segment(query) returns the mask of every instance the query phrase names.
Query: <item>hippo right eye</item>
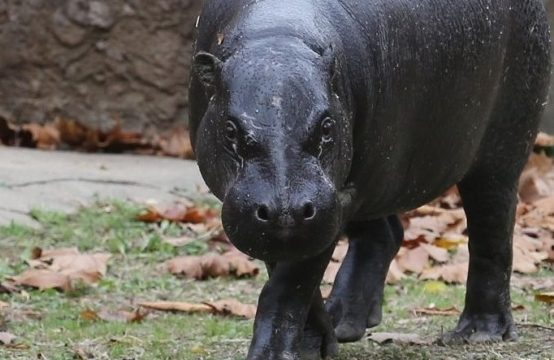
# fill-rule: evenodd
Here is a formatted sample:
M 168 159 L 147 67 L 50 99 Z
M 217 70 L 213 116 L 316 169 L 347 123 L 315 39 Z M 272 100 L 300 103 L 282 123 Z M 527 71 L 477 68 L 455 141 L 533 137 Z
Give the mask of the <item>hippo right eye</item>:
M 321 126 L 321 130 L 322 138 L 324 142 L 328 142 L 332 140 L 333 136 L 334 129 L 335 123 L 331 118 L 327 117 L 322 121 Z
M 233 121 L 229 120 L 228 120 L 225 125 L 225 137 L 230 141 L 235 142 L 237 139 L 238 134 L 238 130 L 236 125 Z

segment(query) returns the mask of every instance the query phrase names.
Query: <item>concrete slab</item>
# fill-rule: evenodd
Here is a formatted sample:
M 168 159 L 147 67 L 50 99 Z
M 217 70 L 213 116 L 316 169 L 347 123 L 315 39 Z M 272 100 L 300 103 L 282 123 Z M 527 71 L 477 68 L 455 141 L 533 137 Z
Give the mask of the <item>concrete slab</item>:
M 0 147 L 0 226 L 13 222 L 37 225 L 29 215 L 29 210 L 39 208 L 67 212 L 71 212 L 98 199 L 115 199 L 139 201 L 153 200 L 164 201 L 176 200 L 180 196 L 174 192 L 180 189 L 193 190 L 204 184 L 195 161 L 161 157 L 130 155 L 95 154 L 55 151 L 44 151 L 18 148 Z

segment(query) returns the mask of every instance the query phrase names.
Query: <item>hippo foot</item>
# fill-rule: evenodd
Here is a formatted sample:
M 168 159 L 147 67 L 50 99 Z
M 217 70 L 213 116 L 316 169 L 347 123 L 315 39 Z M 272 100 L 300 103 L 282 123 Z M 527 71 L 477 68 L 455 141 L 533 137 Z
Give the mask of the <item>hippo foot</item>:
M 255 354 L 249 354 L 246 360 L 305 360 L 290 352 L 282 351 L 265 351 Z
M 350 342 L 354 342 L 359 340 L 364 336 L 366 329 L 376 326 L 382 321 L 382 309 L 381 305 L 382 301 L 379 299 L 371 302 L 369 308 L 366 303 L 352 301 L 346 310 L 341 300 L 331 298 L 326 305 L 335 327 L 335 334 L 339 342 L 343 343 Z
M 286 351 L 269 349 L 265 349 L 261 351 L 251 351 L 246 360 L 328 360 L 338 355 L 338 343 L 334 335 L 326 336 L 322 336 L 310 331 L 306 331 L 304 335 L 304 339 L 302 347 L 299 351 Z
M 338 342 L 331 324 L 326 328 L 320 328 L 316 329 L 308 325 L 304 331 L 303 344 L 301 351 L 301 360 L 311 360 L 330 359 L 338 355 Z
M 450 345 L 474 343 L 494 343 L 504 341 L 516 341 L 518 337 L 517 330 L 510 315 L 508 320 L 506 316 L 475 316 L 462 318 L 454 330 L 443 335 L 437 342 L 441 345 Z
M 338 344 L 337 339 L 333 337 L 335 339 L 328 339 L 320 337 L 305 337 L 303 350 L 302 348 L 301 352 L 301 360 L 312 360 L 331 359 L 338 355 Z

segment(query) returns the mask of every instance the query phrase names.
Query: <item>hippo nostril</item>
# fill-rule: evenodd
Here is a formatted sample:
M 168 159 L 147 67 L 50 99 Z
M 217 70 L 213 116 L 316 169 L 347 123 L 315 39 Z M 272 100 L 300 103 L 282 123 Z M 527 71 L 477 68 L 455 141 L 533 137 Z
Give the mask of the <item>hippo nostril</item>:
M 315 209 L 314 205 L 310 202 L 308 202 L 304 205 L 303 212 L 304 220 L 308 220 L 312 219 L 315 215 Z
M 268 206 L 264 205 L 259 206 L 259 207 L 256 212 L 256 216 L 258 219 L 259 220 L 264 221 L 264 222 L 269 220 Z

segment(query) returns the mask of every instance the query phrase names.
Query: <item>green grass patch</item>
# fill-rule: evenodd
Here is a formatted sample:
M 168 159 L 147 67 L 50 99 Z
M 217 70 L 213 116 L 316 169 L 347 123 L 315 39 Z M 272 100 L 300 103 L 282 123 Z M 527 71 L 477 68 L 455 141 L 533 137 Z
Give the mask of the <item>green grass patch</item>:
M 179 248 L 163 243 L 163 236 L 177 237 L 183 234 L 183 226 L 167 222 L 160 225 L 148 224 L 134 220 L 143 207 L 132 203 L 111 201 L 97 204 L 70 215 L 40 210 L 33 211 L 33 217 L 43 225 L 39 230 L 14 224 L 0 228 L 0 281 L 23 271 L 34 247 L 55 248 L 75 246 L 84 252 L 106 251 L 113 254 L 107 275 L 95 286 L 78 285 L 70 294 L 47 289 L 43 291 L 29 289 L 15 294 L 0 294 L 0 300 L 11 305 L 0 312 L 0 331 L 6 331 L 18 336 L 16 343 L 24 346 L 17 348 L 0 347 L 0 359 L 23 359 L 74 360 L 83 354 L 91 359 L 127 359 L 236 360 L 245 358 L 252 333 L 253 321 L 212 315 L 152 312 L 140 323 L 128 323 L 84 320 L 80 315 L 83 310 L 107 311 L 134 310 L 138 302 L 162 300 L 196 302 L 235 298 L 246 303 L 254 303 L 267 276 L 264 271 L 255 279 L 214 279 L 206 281 L 183 280 L 166 273 L 160 266 L 164 261 L 179 255 L 205 253 L 208 246 L 200 240 Z M 523 305 L 525 309 L 514 312 L 517 322 L 527 324 L 520 327 L 521 340 L 514 343 L 445 347 L 434 345 L 380 345 L 364 339 L 356 343 L 341 345 L 338 360 L 375 359 L 487 359 L 554 359 L 554 332 L 545 328 L 554 326 L 552 306 L 535 302 L 531 291 L 513 288 L 513 303 Z M 431 290 L 428 283 L 409 278 L 399 284 L 386 287 L 383 323 L 370 331 L 408 333 L 435 338 L 455 325 L 457 317 L 415 316 L 411 309 L 431 306 L 462 309 L 465 286 L 453 285 Z M 553 270 L 544 268 L 536 277 L 553 277 Z M 209 200 L 205 200 L 206 206 L 216 206 Z

